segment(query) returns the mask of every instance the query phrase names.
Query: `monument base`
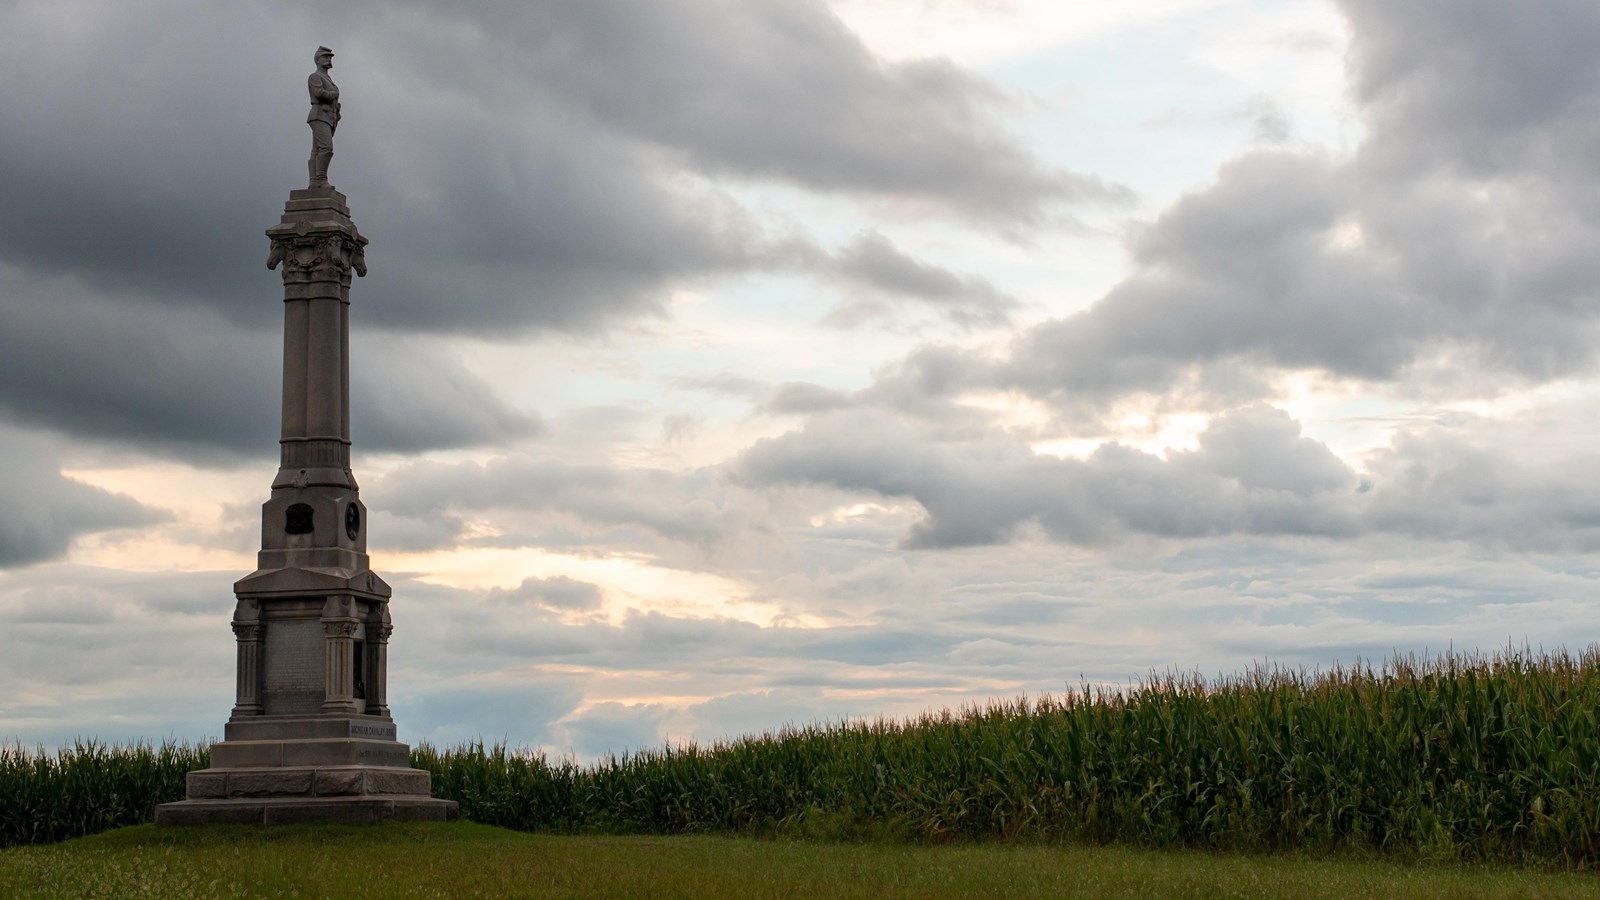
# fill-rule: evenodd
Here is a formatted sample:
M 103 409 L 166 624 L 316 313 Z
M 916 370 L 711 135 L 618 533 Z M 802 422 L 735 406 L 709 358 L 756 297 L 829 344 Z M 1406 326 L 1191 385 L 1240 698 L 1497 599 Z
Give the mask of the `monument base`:
M 238 716 L 226 724 L 226 740 L 213 745 L 209 754 L 213 767 L 187 773 L 185 800 L 156 806 L 157 826 L 222 823 L 444 821 L 456 818 L 458 803 L 431 797 L 431 773 L 409 767 L 410 747 L 394 739 L 395 725 L 388 716 L 355 715 L 351 716 Z
M 449 821 L 456 818 L 458 810 L 457 802 L 423 797 L 356 796 L 352 797 L 286 797 L 201 800 L 188 800 L 156 806 L 156 825 L 161 826 L 178 826 L 212 824 L 283 824 L 313 822 L 372 824 L 385 821 Z

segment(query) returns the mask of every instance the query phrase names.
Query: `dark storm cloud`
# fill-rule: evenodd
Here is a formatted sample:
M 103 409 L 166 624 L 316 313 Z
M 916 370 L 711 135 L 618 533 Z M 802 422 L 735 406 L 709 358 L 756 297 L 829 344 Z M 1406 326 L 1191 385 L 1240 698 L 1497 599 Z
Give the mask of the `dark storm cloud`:
M 192 458 L 269 451 L 277 441 L 282 336 L 274 330 L 248 328 L 206 307 L 179 309 L 138 296 L 99 296 L 85 291 L 73 278 L 31 278 L 0 264 L 0 296 L 45 302 L 0 303 L 0 408 L 16 420 L 70 433 L 169 451 L 178 447 Z M 440 349 L 410 338 L 369 331 L 358 334 L 352 349 L 353 432 L 358 448 L 376 450 L 411 450 L 501 441 L 536 429 L 535 419 L 505 406 L 491 389 Z M 281 301 L 267 297 L 263 302 L 281 318 Z
M 928 515 L 912 529 L 907 542 L 914 547 L 950 547 L 1004 543 L 1024 524 L 1037 523 L 1050 538 L 1073 543 L 1099 544 L 1132 532 L 1182 538 L 1232 533 L 1349 535 L 1355 531 L 1355 474 L 1321 444 L 1299 435 L 1299 425 L 1278 410 L 1258 406 L 1219 417 L 1201 436 L 1199 450 L 1173 453 L 1166 460 L 1116 444 L 1106 444 L 1085 460 L 1038 456 L 1022 445 L 1000 439 L 931 442 L 881 413 L 855 412 L 815 417 L 801 430 L 757 443 L 734 462 L 735 475 L 756 484 L 811 483 L 915 499 Z
M 259 86 L 301 67 L 273 59 L 281 50 L 258 36 L 278 30 L 268 7 L 161 4 L 139 6 L 67 2 L 59 4 L 7 4 L 0 12 L 0 105 L 7 113 L 0 136 L 0 261 L 41 273 L 66 273 L 99 290 L 139 293 L 184 306 L 209 306 L 231 317 L 263 324 L 277 317 L 276 310 L 231 301 L 262 279 L 255 270 L 265 258 L 264 228 L 273 223 L 295 150 L 283 123 L 301 103 L 299 97 L 266 97 Z M 7 305 L 51 302 L 49 297 L 7 297 Z
M 1472 175 L 1494 178 L 1534 167 L 1557 167 L 1587 183 L 1593 180 L 1593 160 L 1600 155 L 1600 133 L 1593 124 L 1600 113 L 1600 58 L 1592 50 L 1600 44 L 1600 8 L 1587 0 L 1545 0 L 1532 7 L 1478 0 L 1444 4 L 1397 4 L 1374 0 L 1338 0 L 1355 38 L 1349 52 L 1352 93 L 1374 128 L 1363 152 L 1381 162 L 1411 168 L 1458 167 Z
M 274 441 L 282 339 L 228 322 L 218 311 L 201 308 L 178 311 L 137 298 L 116 299 L 89 295 L 73 279 L 25 279 L 15 270 L 0 268 L 0 293 L 45 301 L 0 304 L 0 331 L 7 347 L 0 355 L 0 406 L 18 420 L 75 434 L 168 448 L 186 446 L 200 452 L 270 448 Z
M 403 161 L 347 178 L 353 198 L 366 198 L 353 213 L 373 243 L 367 254 L 373 272 L 362 288 L 382 299 L 373 312 L 379 322 L 409 329 L 499 335 L 536 327 L 589 330 L 624 316 L 661 314 L 664 288 L 681 280 L 762 267 L 760 227 L 730 199 L 703 189 L 669 185 L 672 173 L 656 166 L 642 153 L 596 131 L 592 122 L 554 110 L 529 134 L 507 126 L 496 112 L 472 105 L 462 109 L 439 97 L 431 109 L 416 110 L 416 99 L 399 95 L 377 97 L 374 116 L 385 123 L 386 139 L 407 146 Z M 488 141 L 442 142 L 440 122 L 484 136 Z
M 62 476 L 58 461 L 59 449 L 49 441 L 7 429 L 0 429 L 0 459 L 6 460 L 4 514 L 0 516 L 0 570 L 42 562 L 64 555 L 74 537 L 104 530 L 151 524 L 165 520 L 166 513 L 146 507 L 126 495 L 116 494 Z
M 304 79 L 317 43 L 335 44 L 346 110 L 331 172 L 371 240 L 370 322 L 407 328 L 493 334 L 543 327 L 591 329 L 619 317 L 659 312 L 664 288 L 682 280 L 792 264 L 749 214 L 694 173 L 772 179 L 811 188 L 915 199 L 1014 228 L 1037 219 L 1058 200 L 1103 191 L 1087 179 L 1048 169 L 999 127 L 995 89 L 945 62 L 881 63 L 819 2 L 662 4 L 610 1 L 449 7 L 421 3 L 294 6 L 204 4 L 11 6 L 0 23 L 0 104 L 8 113 L 0 144 L 0 260 L 45 274 L 69 272 L 102 291 L 137 291 L 175 304 L 220 306 L 231 317 L 264 324 L 274 318 L 256 306 L 225 301 L 237 290 L 272 290 L 259 266 L 278 203 L 305 176 Z
M 733 265 L 748 257 L 751 226 L 730 202 L 667 184 L 672 173 L 575 111 L 549 108 L 540 86 L 519 82 L 515 69 L 443 79 L 435 65 L 452 34 L 429 14 L 327 7 L 319 24 L 267 5 L 218 8 L 170 3 L 164 16 L 140 7 L 80 8 L 74 29 L 40 9 L 9 13 L 0 102 L 10 113 L 0 144 L 0 204 L 12 212 L 0 226 L 0 259 L 45 272 L 70 272 L 101 289 L 136 290 L 176 303 L 217 305 L 252 322 L 271 321 L 252 307 L 218 302 L 248 284 L 270 293 L 263 228 L 274 223 L 287 189 L 303 185 L 307 141 L 304 81 L 316 43 L 348 34 L 335 68 L 346 98 L 331 176 L 350 196 L 354 217 L 370 238 L 371 275 L 358 290 L 373 299 L 369 321 L 418 328 L 481 332 L 538 326 L 583 327 L 656 308 L 655 292 L 665 280 Z M 456 62 L 499 55 L 490 44 L 456 54 Z
M 660 288 L 674 281 L 752 269 L 800 270 L 932 304 L 958 321 L 995 321 L 1009 301 L 989 284 L 914 260 L 880 237 L 829 256 L 800 238 L 771 236 L 729 197 L 683 178 L 684 168 L 935 203 L 1012 228 L 1031 221 L 1066 197 L 1118 194 L 1089 180 L 1043 169 L 1021 145 L 1003 134 L 990 110 L 1001 101 L 986 85 L 946 64 L 879 64 L 820 2 L 658 4 L 610 0 L 479 12 L 475 27 L 463 28 L 459 11 L 442 14 L 423 7 L 386 37 L 408 50 L 401 58 L 449 57 L 457 76 L 440 82 L 431 70 L 401 69 L 374 86 L 377 120 L 398 131 L 378 168 L 404 190 L 379 190 L 377 213 L 398 243 L 392 277 L 374 269 L 374 284 L 393 300 L 390 313 L 409 327 L 491 330 L 532 323 L 574 328 L 591 327 L 613 315 L 659 312 Z M 441 123 L 473 140 L 440 141 Z M 456 302 L 466 285 L 473 308 Z M 431 215 L 414 215 L 419 200 Z
M 265 236 L 288 189 L 300 185 L 307 146 L 302 85 L 317 43 L 335 45 L 346 104 L 332 171 L 369 239 L 370 276 L 355 283 L 358 345 L 402 345 L 373 331 L 477 334 L 503 338 L 536 328 L 594 329 L 622 318 L 660 313 L 666 290 L 681 282 L 750 270 L 798 271 L 892 303 L 921 302 L 957 321 L 995 321 L 1009 300 L 986 282 L 919 261 L 876 234 L 834 253 L 801 236 L 772 237 L 737 203 L 690 169 L 927 202 L 1018 228 L 1055 202 L 1093 187 L 1043 166 L 998 127 L 1000 100 L 986 84 L 943 63 L 879 64 L 819 2 L 768 4 L 570 4 L 459 8 L 357 4 L 298 8 L 264 4 L 12 5 L 0 12 L 0 209 L 0 267 L 6 352 L 0 355 L 0 406 L 22 420 L 84 435 L 150 443 L 256 449 L 269 441 L 277 388 L 276 342 L 256 338 L 279 327 L 278 276 L 265 270 Z M 529 417 L 507 409 L 444 354 L 413 342 L 354 367 L 358 440 L 375 449 L 409 450 L 503 439 L 532 429 Z
M 889 63 L 879 60 L 818 0 L 782 0 L 759 3 L 701 0 L 664 4 L 639 0 L 600 0 L 579 4 L 554 2 L 510 7 L 516 14 L 484 15 L 481 21 L 515 49 L 518 72 L 623 134 L 656 142 L 684 154 L 697 168 L 795 182 L 810 188 L 905 197 L 958 207 L 963 213 L 1003 223 L 1036 220 L 1056 200 L 1119 196 L 1122 192 L 1082 176 L 1047 168 L 999 128 L 994 112 L 1007 103 L 994 87 L 942 59 Z M 485 60 L 499 78 L 507 57 Z
M 542 425 L 535 415 L 506 405 L 492 385 L 467 370 L 450 352 L 419 337 L 391 332 L 369 331 L 352 337 L 352 439 L 359 448 L 386 451 L 413 452 L 439 448 L 498 445 L 537 433 Z

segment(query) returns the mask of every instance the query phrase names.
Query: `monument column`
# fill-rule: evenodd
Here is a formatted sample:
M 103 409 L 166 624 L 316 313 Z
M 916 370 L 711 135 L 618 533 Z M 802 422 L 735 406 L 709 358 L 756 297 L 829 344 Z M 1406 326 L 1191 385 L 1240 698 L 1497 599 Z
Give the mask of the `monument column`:
M 353 276 L 366 275 L 365 239 L 352 221 L 346 197 L 326 181 L 333 134 L 341 115 L 338 90 L 329 75 L 333 52 L 321 47 L 314 56 L 319 70 L 308 79 L 313 137 L 310 187 L 291 191 L 279 223 L 269 229 L 268 267 L 282 270 L 284 313 L 282 393 L 279 466 L 262 509 L 261 542 L 256 571 L 235 583 L 236 701 L 222 741 L 211 746 L 211 768 L 188 773 L 185 801 L 157 806 L 157 825 L 216 822 L 363 821 L 454 818 L 458 804 L 430 798 L 430 773 L 410 768 L 410 748 L 400 741 L 385 698 L 390 587 L 370 569 L 366 543 L 366 514 L 350 464 L 349 369 L 350 288 Z M 369 633 L 378 638 L 374 650 L 365 643 Z
M 386 684 L 388 641 L 393 629 L 386 619 L 368 630 L 369 641 L 368 645 L 370 677 L 368 688 L 368 712 L 375 715 L 389 715 L 390 711 L 387 705 Z
M 237 649 L 236 702 L 232 714 L 233 718 L 261 715 L 260 694 L 261 675 L 260 668 L 260 634 L 259 605 L 251 599 L 237 602 L 232 627 L 236 637 Z
M 358 704 L 356 688 L 357 675 L 356 665 L 364 667 L 365 661 L 357 658 L 355 651 L 360 620 L 351 612 L 351 597 L 329 597 L 321 618 L 325 639 L 325 670 L 327 674 L 324 701 L 321 708 L 322 712 L 336 714 L 362 712 L 364 704 Z

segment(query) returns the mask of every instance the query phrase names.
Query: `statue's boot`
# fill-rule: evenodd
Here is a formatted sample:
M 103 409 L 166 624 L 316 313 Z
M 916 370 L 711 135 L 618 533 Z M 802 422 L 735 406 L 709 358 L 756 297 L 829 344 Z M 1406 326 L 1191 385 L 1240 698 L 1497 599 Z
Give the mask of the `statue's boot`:
M 315 152 L 308 161 L 308 168 L 310 179 L 310 187 L 314 188 L 321 187 L 329 187 L 327 173 L 333 153 L 329 151 Z

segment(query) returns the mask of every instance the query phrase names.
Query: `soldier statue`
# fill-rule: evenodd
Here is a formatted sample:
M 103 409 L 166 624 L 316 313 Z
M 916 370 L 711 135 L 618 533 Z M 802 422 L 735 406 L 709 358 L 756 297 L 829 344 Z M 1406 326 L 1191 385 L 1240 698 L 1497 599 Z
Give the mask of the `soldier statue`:
M 311 188 L 330 188 L 327 174 L 333 153 L 333 136 L 341 116 L 338 88 L 329 74 L 335 53 L 327 47 L 319 47 L 313 57 L 318 70 L 309 76 L 308 83 L 311 105 L 307 120 L 313 135 L 313 148 L 308 164 Z

